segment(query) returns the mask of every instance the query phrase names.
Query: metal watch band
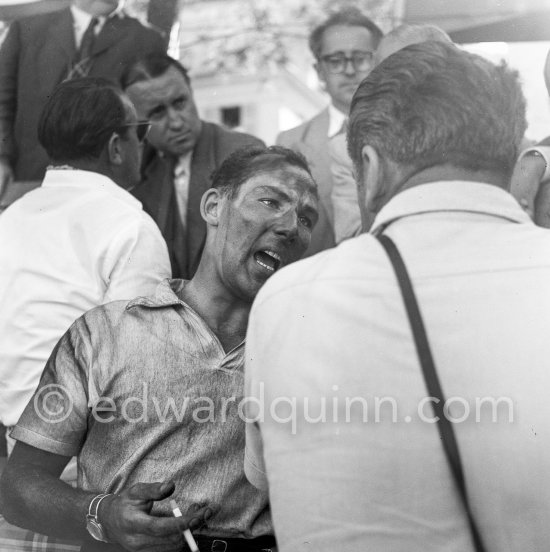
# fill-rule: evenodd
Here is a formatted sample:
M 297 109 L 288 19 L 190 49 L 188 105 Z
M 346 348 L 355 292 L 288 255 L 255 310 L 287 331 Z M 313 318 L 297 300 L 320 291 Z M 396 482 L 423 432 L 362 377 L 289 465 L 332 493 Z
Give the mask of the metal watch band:
M 87 516 L 92 518 L 99 523 L 97 516 L 99 506 L 102 500 L 107 497 L 113 493 L 103 493 L 94 497 L 90 503 Z

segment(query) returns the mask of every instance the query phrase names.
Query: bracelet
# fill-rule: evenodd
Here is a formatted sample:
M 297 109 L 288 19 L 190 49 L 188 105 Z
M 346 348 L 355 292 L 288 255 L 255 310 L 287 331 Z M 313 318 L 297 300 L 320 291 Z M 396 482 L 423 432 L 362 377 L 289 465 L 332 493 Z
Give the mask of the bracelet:
M 540 157 L 544 160 L 545 164 L 545 169 L 541 181 L 542 182 L 550 179 L 550 146 L 536 146 L 525 149 L 520 155 L 518 159 L 518 164 L 525 156 L 533 156 Z

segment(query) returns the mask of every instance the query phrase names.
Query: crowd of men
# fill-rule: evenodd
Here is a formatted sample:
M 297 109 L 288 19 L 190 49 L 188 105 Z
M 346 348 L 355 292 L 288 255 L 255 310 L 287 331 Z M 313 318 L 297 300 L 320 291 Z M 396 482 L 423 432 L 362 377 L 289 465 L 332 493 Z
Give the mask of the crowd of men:
M 26 179 L 41 179 L 41 186 L 18 199 L 0 217 L 0 422 L 6 427 L 9 458 L 0 482 L 0 550 L 101 552 L 195 550 L 218 552 L 303 551 L 544 551 L 550 544 L 550 458 L 548 388 L 550 303 L 550 150 L 545 142 L 521 152 L 526 127 L 525 101 L 516 72 L 459 49 L 437 26 L 401 26 L 386 35 L 356 8 L 336 12 L 314 29 L 309 38 L 316 71 L 332 103 L 312 120 L 279 135 L 276 146 L 200 119 L 187 69 L 165 54 L 162 36 L 123 14 L 117 0 L 74 0 L 69 9 L 12 24 L 0 55 L 0 189 Z M 40 55 L 56 57 L 56 68 L 39 87 L 40 62 Z M 108 52 L 117 33 L 126 48 Z

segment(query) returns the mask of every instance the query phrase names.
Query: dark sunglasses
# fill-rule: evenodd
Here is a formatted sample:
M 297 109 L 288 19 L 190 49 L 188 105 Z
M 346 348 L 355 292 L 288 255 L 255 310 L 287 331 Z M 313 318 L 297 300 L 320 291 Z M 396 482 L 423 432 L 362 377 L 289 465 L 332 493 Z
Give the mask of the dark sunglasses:
M 139 142 L 143 142 L 147 135 L 150 129 L 151 125 L 150 121 L 140 121 L 133 123 L 127 123 L 120 126 L 120 128 L 136 127 L 136 134 Z

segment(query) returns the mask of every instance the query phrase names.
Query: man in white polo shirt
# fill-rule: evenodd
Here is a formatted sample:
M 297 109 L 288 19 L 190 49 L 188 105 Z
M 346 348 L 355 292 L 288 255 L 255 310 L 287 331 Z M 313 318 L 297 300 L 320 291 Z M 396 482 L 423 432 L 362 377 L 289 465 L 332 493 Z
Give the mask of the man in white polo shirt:
M 466 516 L 466 503 L 486 551 L 547 551 L 550 540 L 550 460 L 549 341 L 550 315 L 550 232 L 535 225 L 508 191 L 512 170 L 526 126 L 525 103 L 516 73 L 446 43 L 427 42 L 406 47 L 381 62 L 359 86 L 351 106 L 348 134 L 363 219 L 376 215 L 370 232 L 276 273 L 260 291 L 252 308 L 247 336 L 246 380 L 250 395 L 261 401 L 250 413 L 245 468 L 250 481 L 269 490 L 274 526 L 280 552 L 309 549 L 319 552 L 370 550 L 398 552 L 473 552 L 474 533 Z M 386 247 L 388 238 L 395 244 L 411 277 L 442 392 L 428 391 L 428 356 L 421 364 L 411 329 L 403 297 Z M 465 482 L 465 502 L 444 450 L 449 425 L 454 430 Z M 437 405 L 446 406 L 437 422 Z
M 105 79 L 87 78 L 63 83 L 56 90 L 45 107 L 39 126 L 39 140 L 50 156 L 51 163 L 41 187 L 29 193 L 9 207 L 0 217 L 0 422 L 9 428 L 15 424 L 36 387 L 45 364 L 56 343 L 73 321 L 89 309 L 113 300 L 128 299 L 153 292 L 159 282 L 171 274 L 166 246 L 157 227 L 138 201 L 127 190 L 139 182 L 140 140 L 144 138 L 148 123 L 138 123 L 132 102 L 114 85 Z

